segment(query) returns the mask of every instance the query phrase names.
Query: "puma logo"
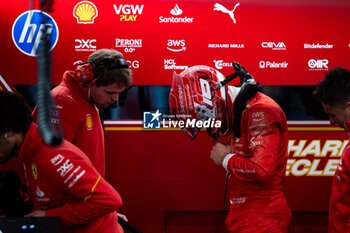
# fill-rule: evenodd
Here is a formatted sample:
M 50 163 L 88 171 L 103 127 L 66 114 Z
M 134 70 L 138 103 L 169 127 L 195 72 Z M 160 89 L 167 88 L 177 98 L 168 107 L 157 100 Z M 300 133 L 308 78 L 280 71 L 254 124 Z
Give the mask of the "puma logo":
M 234 7 L 233 10 L 230 11 L 227 9 L 222 5 L 218 3 L 215 3 L 214 8 L 214 10 L 229 14 L 230 17 L 233 21 L 233 23 L 236 23 L 236 20 L 234 16 L 234 12 L 236 9 L 240 4 L 241 3 L 237 3 Z

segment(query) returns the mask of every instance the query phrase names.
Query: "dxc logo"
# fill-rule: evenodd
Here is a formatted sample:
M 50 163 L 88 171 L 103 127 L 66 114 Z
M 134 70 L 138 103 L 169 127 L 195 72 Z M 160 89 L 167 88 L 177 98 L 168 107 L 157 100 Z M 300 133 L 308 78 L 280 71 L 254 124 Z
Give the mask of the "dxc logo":
M 87 48 L 85 49 L 90 49 L 90 48 L 94 49 L 97 47 L 92 43 L 96 43 L 96 39 L 90 39 L 92 40 L 88 39 L 87 40 L 81 39 L 82 40 L 78 39 L 75 39 L 75 42 L 78 44 L 74 47 L 77 49 L 81 48 L 82 49 Z
M 27 55 L 32 56 L 37 56 L 37 51 L 40 45 L 40 40 L 44 29 L 46 28 L 46 33 L 50 35 L 50 51 L 54 48 L 58 40 L 59 31 L 56 23 L 53 18 L 49 15 L 43 12 L 36 10 L 30 10 L 32 11 L 27 11 L 21 14 L 15 21 L 12 28 L 12 38 L 15 44 L 20 51 Z M 45 24 L 41 24 L 44 20 Z

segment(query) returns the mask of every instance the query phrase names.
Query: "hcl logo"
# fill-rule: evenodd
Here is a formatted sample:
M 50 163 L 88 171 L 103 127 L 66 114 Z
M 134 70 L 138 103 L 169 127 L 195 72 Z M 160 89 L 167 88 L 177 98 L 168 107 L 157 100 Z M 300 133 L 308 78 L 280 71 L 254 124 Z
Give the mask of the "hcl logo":
M 44 28 L 46 28 L 46 33 L 50 35 L 50 51 L 54 48 L 58 40 L 59 31 L 56 23 L 52 17 L 44 12 L 36 10 L 31 10 L 23 13 L 16 19 L 13 25 L 12 30 L 12 38 L 15 44 L 20 51 L 27 55 L 32 56 L 37 56 L 37 51 L 40 45 L 40 41 Z M 45 25 L 41 23 L 44 21 Z

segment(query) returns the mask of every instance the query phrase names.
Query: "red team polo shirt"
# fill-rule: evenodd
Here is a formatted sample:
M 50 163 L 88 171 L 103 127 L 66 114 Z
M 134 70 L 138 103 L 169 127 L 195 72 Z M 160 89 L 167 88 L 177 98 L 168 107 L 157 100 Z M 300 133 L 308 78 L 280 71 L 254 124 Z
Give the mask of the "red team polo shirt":
M 229 194 L 230 208 L 229 213 L 226 219 L 226 224 L 229 232 L 242 233 L 256 233 L 265 232 L 284 233 L 290 225 L 291 213 L 284 196 L 283 191 L 283 183 L 285 175 L 286 166 L 288 151 L 287 128 L 287 124 L 285 116 L 282 110 L 272 99 L 265 95 L 258 92 L 254 97 L 249 100 L 245 110 L 242 114 L 241 127 L 241 137 L 238 138 L 231 134 L 231 153 L 224 160 L 223 165 L 230 174 L 229 181 Z
M 60 146 L 55 147 L 47 146 L 40 137 L 36 123 L 35 125 L 33 122 L 25 137 L 20 149 L 18 157 L 23 162 L 27 188 L 36 210 L 46 210 L 46 216 L 57 216 L 61 217 L 60 233 L 88 233 L 92 232 L 111 233 L 121 233 L 122 229 L 118 223 L 118 219 L 116 210 L 120 208 L 122 204 L 121 196 L 115 191 L 111 185 L 107 183 L 95 169 L 89 160 L 83 152 L 75 146 L 65 140 Z
M 331 197 L 330 203 L 329 220 L 329 233 L 350 233 L 350 145 L 348 145 L 342 154 L 333 179 Z M 350 127 L 350 121 L 346 123 L 347 130 L 349 133 L 349 139 L 350 137 L 350 133 L 349 131 Z
M 59 86 L 55 87 L 51 92 L 55 102 L 55 109 L 51 115 L 53 125 L 60 123 L 63 130 L 64 138 L 68 141 L 75 145 L 87 155 L 98 172 L 104 177 L 105 173 L 105 162 L 104 139 L 104 134 L 102 124 L 99 115 L 99 111 L 95 105 L 90 100 L 88 88 L 84 88 L 75 81 L 73 71 L 65 71 L 62 81 Z M 34 119 L 36 116 L 36 108 L 33 113 Z

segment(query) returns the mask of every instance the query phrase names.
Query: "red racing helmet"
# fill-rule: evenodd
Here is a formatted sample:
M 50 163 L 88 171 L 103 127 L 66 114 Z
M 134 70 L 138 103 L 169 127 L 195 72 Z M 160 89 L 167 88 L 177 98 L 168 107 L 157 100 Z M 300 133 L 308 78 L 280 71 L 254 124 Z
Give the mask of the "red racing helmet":
M 200 131 L 201 128 L 206 128 L 209 135 L 215 138 L 227 135 L 229 131 L 229 126 L 226 108 L 226 85 L 221 86 L 220 83 L 225 80 L 225 76 L 213 68 L 202 65 L 198 65 L 189 68 L 178 74 L 174 71 L 172 86 L 169 98 L 170 111 L 177 121 L 184 121 L 184 127 L 182 128 L 193 140 Z

